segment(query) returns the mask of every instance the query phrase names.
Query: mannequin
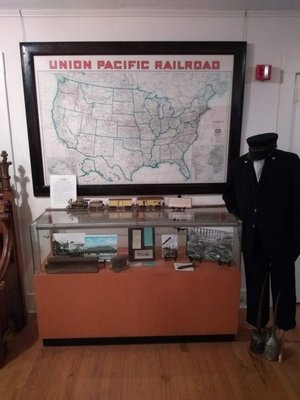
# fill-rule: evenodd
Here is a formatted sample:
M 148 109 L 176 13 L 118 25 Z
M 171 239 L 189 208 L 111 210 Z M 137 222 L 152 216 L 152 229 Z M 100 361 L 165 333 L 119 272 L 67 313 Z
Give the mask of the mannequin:
M 269 292 L 271 288 L 273 306 L 280 290 L 280 298 L 277 315 L 277 325 L 282 331 L 293 329 L 296 325 L 295 261 L 300 253 L 300 159 L 296 154 L 279 150 L 277 148 L 278 135 L 274 133 L 264 133 L 247 138 L 249 152 L 233 161 L 229 168 L 227 185 L 223 194 L 223 199 L 229 212 L 237 216 L 242 222 L 242 250 L 245 268 L 247 299 L 247 322 L 256 327 L 260 296 L 265 276 L 269 272 L 270 278 L 270 288 L 268 283 L 263 297 L 261 313 L 261 325 L 266 326 L 269 320 Z

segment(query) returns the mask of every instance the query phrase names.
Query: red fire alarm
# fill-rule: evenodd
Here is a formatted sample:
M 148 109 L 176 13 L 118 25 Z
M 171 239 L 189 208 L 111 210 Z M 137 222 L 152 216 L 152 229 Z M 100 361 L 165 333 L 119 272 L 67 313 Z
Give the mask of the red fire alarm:
M 256 80 L 263 81 L 272 79 L 271 78 L 271 72 L 272 66 L 270 65 L 257 65 L 256 68 Z

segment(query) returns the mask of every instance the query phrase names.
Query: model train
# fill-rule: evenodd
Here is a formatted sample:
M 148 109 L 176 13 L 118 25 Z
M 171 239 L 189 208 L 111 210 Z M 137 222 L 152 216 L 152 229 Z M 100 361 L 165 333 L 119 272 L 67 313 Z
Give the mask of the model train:
M 131 198 L 109 198 L 106 203 L 100 199 L 85 199 L 72 201 L 72 198 L 68 203 L 67 208 L 70 210 L 87 209 L 91 211 L 100 211 L 106 209 L 135 209 L 133 208 L 142 209 L 160 209 L 166 207 L 174 209 L 183 209 L 192 207 L 192 198 L 183 198 L 179 197 L 173 198 L 169 198 L 169 205 L 166 205 L 164 197 L 160 196 L 149 196 L 147 197 L 141 196 L 136 198 L 136 202 Z

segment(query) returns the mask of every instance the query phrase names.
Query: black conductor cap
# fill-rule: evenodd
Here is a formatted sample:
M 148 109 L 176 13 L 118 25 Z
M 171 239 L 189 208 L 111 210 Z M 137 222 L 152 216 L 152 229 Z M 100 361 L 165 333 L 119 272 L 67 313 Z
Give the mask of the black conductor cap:
M 278 135 L 277 133 L 262 133 L 248 138 L 247 141 L 249 148 L 248 158 L 251 160 L 258 160 L 262 159 L 266 157 L 277 147 L 277 143 Z

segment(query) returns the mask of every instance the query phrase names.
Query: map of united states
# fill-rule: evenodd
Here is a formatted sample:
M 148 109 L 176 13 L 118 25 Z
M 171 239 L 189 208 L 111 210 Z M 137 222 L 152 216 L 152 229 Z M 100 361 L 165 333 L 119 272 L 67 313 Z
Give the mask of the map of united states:
M 172 100 L 159 94 L 154 90 L 146 90 L 138 85 L 132 87 L 93 83 L 86 83 L 79 79 L 70 78 L 65 76 L 58 76 L 57 81 L 57 88 L 53 102 L 51 113 L 57 139 L 70 151 L 76 152 L 81 164 L 81 176 L 96 174 L 105 182 L 126 181 L 133 182 L 135 173 L 143 168 L 156 169 L 165 164 L 175 166 L 186 181 L 190 179 L 191 171 L 185 160 L 185 155 L 198 138 L 198 129 L 201 118 L 209 109 L 209 102 L 216 94 L 216 90 L 213 84 L 209 83 L 205 84 L 200 95 L 194 95 L 187 100 L 181 108 L 172 104 Z

